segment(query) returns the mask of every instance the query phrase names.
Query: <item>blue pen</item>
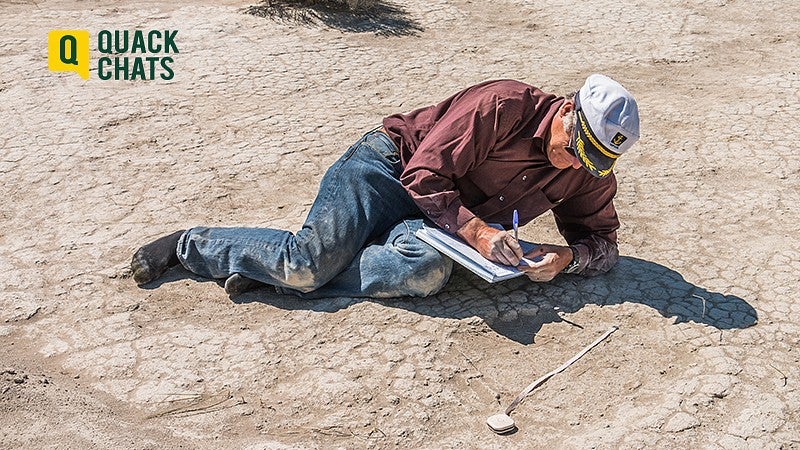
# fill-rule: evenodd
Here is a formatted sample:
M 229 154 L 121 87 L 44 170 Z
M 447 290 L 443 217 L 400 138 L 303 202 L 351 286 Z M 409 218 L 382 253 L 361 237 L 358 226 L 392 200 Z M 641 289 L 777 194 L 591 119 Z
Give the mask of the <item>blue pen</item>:
M 514 232 L 514 236 L 516 241 L 519 242 L 518 237 L 518 228 L 519 222 L 518 211 L 515 209 L 513 212 L 513 218 L 512 220 Z

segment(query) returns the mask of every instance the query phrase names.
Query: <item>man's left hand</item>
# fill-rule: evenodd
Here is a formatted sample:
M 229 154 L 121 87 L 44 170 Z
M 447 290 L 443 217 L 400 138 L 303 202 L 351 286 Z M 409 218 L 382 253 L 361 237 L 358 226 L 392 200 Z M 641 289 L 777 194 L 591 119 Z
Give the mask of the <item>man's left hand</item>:
M 527 274 L 529 279 L 538 282 L 546 282 L 551 280 L 569 265 L 572 260 L 573 256 L 572 250 L 567 246 L 563 246 L 546 244 L 542 244 L 524 256 L 532 260 L 542 257 L 540 261 L 534 262 L 529 265 L 520 265 L 516 267 Z

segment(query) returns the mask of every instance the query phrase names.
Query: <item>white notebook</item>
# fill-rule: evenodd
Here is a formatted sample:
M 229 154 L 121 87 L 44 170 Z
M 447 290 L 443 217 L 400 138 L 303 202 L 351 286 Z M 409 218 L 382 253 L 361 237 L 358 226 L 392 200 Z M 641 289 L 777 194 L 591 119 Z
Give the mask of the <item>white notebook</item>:
M 449 234 L 440 229 L 424 225 L 415 234 L 419 238 L 490 283 L 501 281 L 524 275 L 522 271 L 512 266 L 503 265 L 488 260 L 468 244 L 455 236 Z M 528 253 L 535 248 L 536 244 L 524 241 L 519 241 L 524 253 Z M 523 257 L 520 265 L 533 263 L 535 261 Z M 499 225 L 491 224 L 494 228 L 503 229 Z

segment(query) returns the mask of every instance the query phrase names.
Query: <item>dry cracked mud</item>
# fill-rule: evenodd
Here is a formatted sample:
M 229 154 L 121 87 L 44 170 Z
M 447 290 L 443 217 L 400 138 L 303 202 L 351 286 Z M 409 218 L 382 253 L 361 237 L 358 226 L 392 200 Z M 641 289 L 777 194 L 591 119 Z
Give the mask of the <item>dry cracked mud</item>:
M 0 199 L 0 448 L 243 448 L 247 449 L 352 448 L 644 448 L 800 449 L 800 151 L 799 2 L 785 0 L 609 1 L 398 1 L 358 20 L 329 15 L 308 24 L 253 15 L 252 2 L 195 0 L 177 3 L 57 0 L 0 2 Z M 514 280 L 491 286 L 459 268 L 441 294 L 425 299 L 362 300 L 345 298 L 304 301 L 261 289 L 230 300 L 219 284 L 173 269 L 158 285 L 139 289 L 125 271 L 133 250 L 154 237 L 194 225 L 264 225 L 293 229 L 302 223 L 323 172 L 353 141 L 387 115 L 435 102 L 467 85 L 493 78 L 516 78 L 561 94 L 574 90 L 590 72 L 604 72 L 625 84 L 640 101 L 642 141 L 618 163 L 621 263 L 607 275 L 594 278 L 561 276 L 546 285 Z M 178 29 L 173 80 L 107 81 L 48 71 L 46 43 L 50 29 Z M 485 425 L 486 417 L 502 411 L 525 385 L 561 364 L 613 324 L 620 329 L 575 364 L 537 389 L 513 414 L 518 432 L 497 437 Z M 549 215 L 521 230 L 527 240 L 560 242 Z

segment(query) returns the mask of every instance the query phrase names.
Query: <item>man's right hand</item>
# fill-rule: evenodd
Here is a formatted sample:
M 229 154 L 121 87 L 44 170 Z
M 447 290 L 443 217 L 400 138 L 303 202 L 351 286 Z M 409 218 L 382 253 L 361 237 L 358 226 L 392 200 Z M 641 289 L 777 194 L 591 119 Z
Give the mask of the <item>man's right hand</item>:
M 523 256 L 523 251 L 519 244 L 513 236 L 506 231 L 498 230 L 489 226 L 482 220 L 476 217 L 466 223 L 463 227 L 458 230 L 457 235 L 463 239 L 474 248 L 483 256 L 492 261 L 511 266 L 517 266 Z

